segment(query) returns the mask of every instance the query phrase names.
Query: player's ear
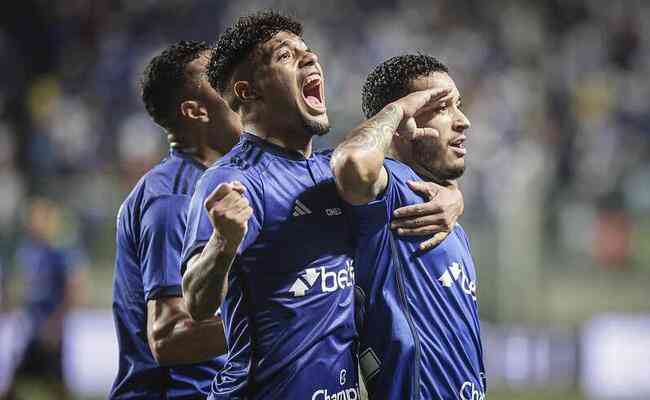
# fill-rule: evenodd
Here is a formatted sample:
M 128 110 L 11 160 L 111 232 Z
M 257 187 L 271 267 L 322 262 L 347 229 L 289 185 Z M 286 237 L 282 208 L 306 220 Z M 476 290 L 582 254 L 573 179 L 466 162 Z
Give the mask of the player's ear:
M 194 120 L 198 120 L 202 122 L 209 122 L 209 116 L 206 108 L 200 102 L 193 100 L 184 100 L 180 105 L 180 109 L 182 117 L 188 118 Z
M 249 102 L 253 100 L 257 99 L 257 94 L 250 81 L 239 80 L 234 83 L 233 88 L 234 94 L 237 99 L 242 103 Z

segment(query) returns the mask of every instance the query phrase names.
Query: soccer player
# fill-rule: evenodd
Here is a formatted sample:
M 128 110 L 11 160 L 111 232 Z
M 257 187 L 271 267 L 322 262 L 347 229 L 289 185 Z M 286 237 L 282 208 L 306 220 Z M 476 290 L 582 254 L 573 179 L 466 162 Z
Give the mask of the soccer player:
M 371 399 L 444 399 L 480 400 L 485 398 L 485 380 L 477 304 L 477 277 L 466 234 L 459 225 L 434 249 L 422 252 L 417 248 L 418 241 L 393 235 L 387 225 L 394 209 L 421 201 L 407 184 L 408 180 L 437 182 L 443 185 L 461 176 L 465 170 L 466 132 L 471 124 L 462 111 L 460 94 L 446 67 L 432 56 L 419 54 L 394 57 L 374 68 L 363 86 L 363 110 L 369 119 L 353 130 L 334 152 L 331 164 L 341 196 L 350 204 L 358 242 L 355 264 L 357 284 L 362 290 L 360 338 L 360 363 Z
M 58 244 L 63 228 L 63 212 L 59 204 L 47 198 L 35 198 L 30 201 L 28 209 L 25 228 L 26 236 L 18 248 L 16 259 L 22 270 L 24 292 L 24 314 L 26 325 L 25 345 L 20 355 L 15 373 L 6 395 L 6 399 L 16 399 L 16 385 L 24 378 L 36 379 L 46 384 L 47 391 L 53 399 L 66 399 L 71 397 L 64 380 L 62 356 L 64 333 L 64 321 L 69 311 L 80 299 L 84 282 L 86 261 L 80 249 Z
M 118 399 L 194 399 L 209 391 L 210 382 L 223 363 L 214 357 L 226 352 L 222 322 L 214 315 L 199 322 L 194 322 L 185 309 L 181 290 L 180 255 L 185 227 L 187 207 L 197 181 L 207 167 L 229 150 L 238 139 L 241 128 L 239 116 L 230 109 L 222 97 L 209 85 L 205 73 L 211 50 L 205 43 L 182 41 L 169 47 L 152 59 L 145 71 L 142 86 L 142 98 L 148 112 L 156 123 L 164 127 L 174 145 L 167 158 L 142 177 L 119 209 L 117 225 L 117 249 L 113 291 L 113 310 L 119 345 L 119 369 L 109 398 Z
M 323 74 L 317 55 L 303 43 L 301 23 L 271 11 L 243 17 L 221 35 L 208 69 L 209 82 L 219 90 L 233 93 L 232 107 L 239 110 L 245 130 L 238 144 L 205 173 L 198 184 L 190 205 L 182 259 L 186 272 L 183 278 L 183 288 L 188 310 L 197 321 L 212 315 L 219 305 L 218 293 L 227 290 L 221 308 L 229 346 L 228 362 L 214 380 L 210 399 L 246 398 L 257 399 L 358 399 L 353 296 L 355 268 L 352 261 L 353 247 L 347 227 L 344 205 L 337 193 L 329 165 L 329 154 L 312 151 L 312 136 L 325 134 L 330 128 L 325 105 Z M 248 326 L 250 335 L 240 334 Z

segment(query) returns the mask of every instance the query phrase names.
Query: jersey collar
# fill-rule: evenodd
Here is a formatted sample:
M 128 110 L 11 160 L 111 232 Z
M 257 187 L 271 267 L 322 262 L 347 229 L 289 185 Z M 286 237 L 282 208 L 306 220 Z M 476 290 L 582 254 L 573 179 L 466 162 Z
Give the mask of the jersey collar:
M 252 133 L 248 132 L 242 132 L 241 137 L 243 141 L 247 141 L 255 145 L 261 147 L 265 151 L 281 157 L 296 161 L 301 161 L 307 159 L 301 153 L 297 151 L 284 148 L 268 141 Z
M 173 149 L 170 149 L 170 157 L 180 158 L 188 161 L 194 164 L 202 170 L 206 170 L 208 168 L 207 167 L 190 155 L 179 150 L 175 149 L 171 148 Z

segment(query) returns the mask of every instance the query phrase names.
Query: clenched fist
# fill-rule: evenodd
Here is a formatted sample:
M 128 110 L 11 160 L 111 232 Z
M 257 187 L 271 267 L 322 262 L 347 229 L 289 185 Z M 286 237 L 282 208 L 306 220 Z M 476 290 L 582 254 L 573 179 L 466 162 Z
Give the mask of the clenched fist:
M 247 199 L 243 194 L 246 189 L 241 183 L 237 181 L 227 183 L 223 183 L 217 186 L 215 190 L 208 196 L 204 203 L 207 212 L 214 229 L 213 236 L 218 235 L 223 242 L 224 248 L 224 252 L 231 254 L 235 254 L 246 233 L 248 221 L 251 216 L 253 211 Z

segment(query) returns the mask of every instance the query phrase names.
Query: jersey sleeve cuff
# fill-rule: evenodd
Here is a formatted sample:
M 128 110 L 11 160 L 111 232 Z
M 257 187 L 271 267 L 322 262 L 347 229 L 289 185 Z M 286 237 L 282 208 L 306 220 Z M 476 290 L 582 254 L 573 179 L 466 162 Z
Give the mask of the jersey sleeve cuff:
M 157 287 L 149 291 L 146 297 L 146 301 L 152 300 L 169 297 L 182 297 L 182 290 L 181 285 L 175 285 L 169 286 Z

